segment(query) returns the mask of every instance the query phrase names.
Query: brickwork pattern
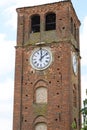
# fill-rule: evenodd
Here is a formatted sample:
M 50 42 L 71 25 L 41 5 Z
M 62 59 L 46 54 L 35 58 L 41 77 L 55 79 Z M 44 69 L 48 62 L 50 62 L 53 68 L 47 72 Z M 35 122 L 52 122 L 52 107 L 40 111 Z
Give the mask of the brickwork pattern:
M 79 62 L 79 68 L 78 75 L 76 76 L 73 71 L 72 64 L 72 51 L 76 51 L 76 47 L 78 51 L 79 49 L 79 35 L 77 35 L 77 39 L 74 39 L 74 38 L 71 33 L 70 28 L 70 18 L 72 17 L 74 20 L 77 28 L 79 28 L 80 23 L 72 6 L 71 2 L 67 1 L 68 2 L 64 1 L 63 2 L 59 2 L 51 4 L 44 5 L 31 7 L 21 8 L 17 9 L 18 15 L 18 19 L 17 40 L 16 52 L 15 81 L 14 102 L 14 111 L 13 126 L 13 130 L 34 130 L 35 124 L 40 123 L 38 122 L 43 122 L 47 124 L 47 130 L 72 130 L 71 125 L 74 119 L 78 120 L 77 121 L 77 129 L 80 130 L 80 115 L 78 114 L 80 109 L 80 90 L 80 58 L 78 58 Z M 31 55 L 33 50 L 38 47 L 35 43 L 40 41 L 40 35 L 41 37 L 41 41 L 45 41 L 42 47 L 49 47 L 51 50 L 53 59 L 51 64 L 50 67 L 43 71 L 38 71 L 32 68 L 30 64 L 30 60 L 29 59 Z M 54 31 L 49 31 L 45 32 L 44 30 L 45 18 L 45 14 L 48 12 L 55 12 L 57 17 L 56 22 L 56 30 Z M 39 13 L 41 17 L 41 35 L 40 33 L 32 34 L 30 32 L 30 17 L 35 14 Z M 46 87 L 47 89 L 48 94 L 48 98 L 47 103 L 40 104 L 35 102 L 36 100 L 35 93 L 36 89 L 41 86 Z M 77 107 L 73 107 L 73 87 L 75 84 L 76 88 L 77 99 L 76 101 Z

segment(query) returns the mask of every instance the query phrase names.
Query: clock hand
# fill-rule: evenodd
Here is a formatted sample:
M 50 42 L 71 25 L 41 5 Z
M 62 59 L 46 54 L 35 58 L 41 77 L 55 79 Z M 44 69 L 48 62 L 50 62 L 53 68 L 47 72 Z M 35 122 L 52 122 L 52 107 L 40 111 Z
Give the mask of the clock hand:
M 44 56 L 48 55 L 47 51 L 44 55 L 42 55 L 41 59 L 45 57 Z
M 41 62 L 42 58 L 42 48 L 40 46 L 40 59 L 39 59 Z

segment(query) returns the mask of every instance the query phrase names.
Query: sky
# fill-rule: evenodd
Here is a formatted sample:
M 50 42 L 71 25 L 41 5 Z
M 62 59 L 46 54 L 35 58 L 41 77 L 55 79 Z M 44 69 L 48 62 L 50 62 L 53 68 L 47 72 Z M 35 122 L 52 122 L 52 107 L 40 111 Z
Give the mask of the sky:
M 17 25 L 17 17 L 16 8 L 20 7 L 36 5 L 47 3 L 56 2 L 58 2 L 58 0 L 18 0 L 0 0 L 0 40 L 0 61 L 1 59 L 0 68 L 0 130 L 12 130 L 13 122 L 13 107 L 14 89 L 14 80 L 15 62 L 15 47 L 16 43 Z M 81 1 L 83 0 L 72 0 L 73 5 L 80 21 L 81 21 L 80 34 L 80 42 L 81 60 L 81 79 L 82 95 L 82 99 L 83 101 L 86 97 L 86 91 L 85 93 L 87 86 L 86 87 L 87 77 L 87 42 L 86 44 L 87 38 L 87 0 Z

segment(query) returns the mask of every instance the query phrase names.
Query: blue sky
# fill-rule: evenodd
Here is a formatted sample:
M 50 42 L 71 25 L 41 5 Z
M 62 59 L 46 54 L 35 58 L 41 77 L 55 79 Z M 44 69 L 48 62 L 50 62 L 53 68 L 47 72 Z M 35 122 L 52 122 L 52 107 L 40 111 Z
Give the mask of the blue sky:
M 35 5 L 46 3 L 55 2 L 59 1 L 57 0 L 46 0 L 46 2 L 43 0 L 37 0 L 39 1 L 31 0 L 14 0 L 16 1 L 10 0 L 4 0 L 0 1 L 0 26 L 0 61 L 1 59 L 0 68 L 0 130 L 12 130 L 12 126 L 13 108 L 13 104 L 14 86 L 14 78 L 15 60 L 15 50 L 14 46 L 16 45 L 16 41 L 17 23 L 17 17 L 16 8 L 19 7 Z M 82 100 L 86 97 L 85 92 L 86 87 L 87 75 L 87 44 L 86 40 L 87 36 L 87 0 L 81 1 L 83 0 L 72 0 L 73 5 L 79 18 L 81 22 L 80 35 L 80 39 L 81 57 L 82 57 L 81 62 L 81 75 L 82 93 Z

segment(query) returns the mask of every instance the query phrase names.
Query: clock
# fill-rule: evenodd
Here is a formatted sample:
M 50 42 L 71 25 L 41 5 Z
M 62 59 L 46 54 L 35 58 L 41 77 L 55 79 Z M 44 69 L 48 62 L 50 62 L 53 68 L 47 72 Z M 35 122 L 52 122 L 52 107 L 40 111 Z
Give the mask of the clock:
M 37 70 L 43 70 L 49 67 L 52 61 L 52 54 L 50 49 L 49 48 L 41 47 L 36 49 L 32 52 L 32 53 L 30 57 L 30 63 L 33 68 Z
M 78 58 L 75 52 L 73 52 L 72 55 L 72 62 L 73 70 L 75 74 L 76 76 L 78 72 Z

